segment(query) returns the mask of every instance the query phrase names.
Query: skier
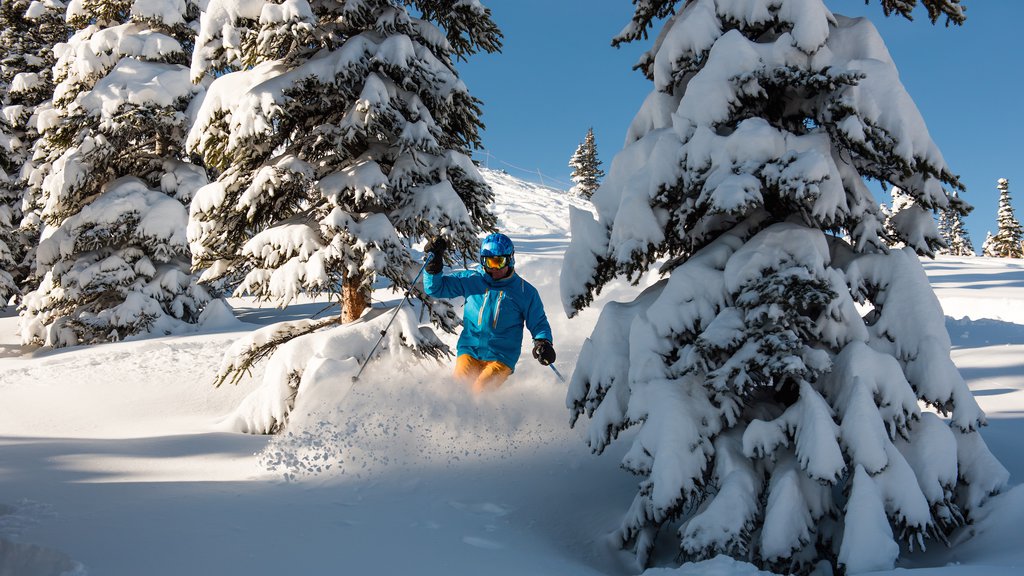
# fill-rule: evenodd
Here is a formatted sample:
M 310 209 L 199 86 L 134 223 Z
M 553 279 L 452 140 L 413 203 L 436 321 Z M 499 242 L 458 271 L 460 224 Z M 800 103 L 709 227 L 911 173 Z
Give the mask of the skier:
M 521 352 L 524 325 L 529 329 L 534 339 L 533 357 L 546 366 L 554 363 L 556 355 L 552 343 L 552 333 L 537 289 L 515 272 L 514 245 L 508 237 L 496 232 L 483 239 L 480 252 L 481 268 L 442 274 L 444 254 L 448 243 L 441 237 L 430 240 L 424 250 L 433 256 L 425 266 L 424 289 L 429 296 L 442 298 L 465 297 L 463 329 L 457 344 L 457 358 L 453 374 L 456 380 L 467 383 L 476 392 L 498 388 L 513 373 Z

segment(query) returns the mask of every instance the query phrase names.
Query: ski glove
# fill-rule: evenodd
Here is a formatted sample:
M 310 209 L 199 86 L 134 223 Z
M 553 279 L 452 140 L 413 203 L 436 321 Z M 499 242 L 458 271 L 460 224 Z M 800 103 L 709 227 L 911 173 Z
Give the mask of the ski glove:
M 425 253 L 433 255 L 424 268 L 427 273 L 434 275 L 441 273 L 444 265 L 444 254 L 447 248 L 447 241 L 442 237 L 435 237 L 428 241 L 424 249 Z
M 555 362 L 556 356 L 555 351 L 550 341 L 542 339 L 534 340 L 533 357 L 542 365 L 547 366 Z

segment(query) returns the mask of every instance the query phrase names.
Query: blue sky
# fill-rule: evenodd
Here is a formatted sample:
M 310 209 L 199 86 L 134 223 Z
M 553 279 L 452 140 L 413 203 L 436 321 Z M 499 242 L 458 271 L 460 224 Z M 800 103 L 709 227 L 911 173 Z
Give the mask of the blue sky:
M 458 67 L 471 92 L 484 101 L 484 150 L 475 156 L 484 164 L 519 177 L 564 188 L 570 185 L 568 161 L 590 126 L 594 128 L 599 157 L 605 170 L 622 146 L 628 126 L 652 86 L 631 67 L 650 41 L 614 49 L 609 41 L 629 21 L 633 4 L 628 0 L 484 0 L 505 36 L 502 54 L 478 54 Z M 878 27 L 899 70 L 902 81 L 924 117 L 931 134 L 952 169 L 967 187 L 966 200 L 976 207 L 965 223 L 979 252 L 987 231 L 996 229 L 997 178 L 1008 178 L 1017 219 L 1024 221 L 1024 38 L 1016 30 L 1024 18 L 1024 3 L 1020 0 L 963 0 L 969 18 L 963 27 L 931 25 L 924 9 L 918 6 L 913 23 L 899 17 L 884 18 L 879 0 L 825 0 L 831 11 L 849 16 L 868 16 Z

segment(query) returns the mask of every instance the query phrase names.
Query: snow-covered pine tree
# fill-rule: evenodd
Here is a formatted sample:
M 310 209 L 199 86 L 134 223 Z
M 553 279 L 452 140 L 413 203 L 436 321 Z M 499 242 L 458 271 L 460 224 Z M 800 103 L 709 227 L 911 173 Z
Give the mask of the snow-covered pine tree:
M 997 231 L 990 241 L 986 240 L 985 256 L 997 257 L 1024 258 L 1024 232 L 1019 221 L 1015 216 L 1012 204 L 1012 200 L 1009 190 L 1009 184 L 1007 179 L 1001 178 L 997 180 L 997 187 L 1000 193 L 997 217 Z
M 479 147 L 480 101 L 470 95 L 457 73 L 454 62 L 480 51 L 498 51 L 502 37 L 485 7 L 477 1 L 425 0 L 298 0 L 281 4 L 211 0 L 202 18 L 192 69 L 194 79 L 217 74 L 200 109 L 188 142 L 218 174 L 218 178 L 198 193 L 191 207 L 189 233 L 195 263 L 205 269 L 203 281 L 287 305 L 299 294 L 326 295 L 342 304 L 337 318 L 284 323 L 228 352 L 215 383 L 238 377 L 252 364 L 271 355 L 262 385 L 239 409 L 240 431 L 278 432 L 309 380 L 330 376 L 321 366 L 366 361 L 372 347 L 351 343 L 337 349 L 327 342 L 350 341 L 377 320 L 367 315 L 363 323 L 356 322 L 368 306 L 371 287 L 381 279 L 426 301 L 432 321 L 451 331 L 458 321 L 449 302 L 430 302 L 414 280 L 420 267 L 411 245 L 425 237 L 442 234 L 456 251 L 477 254 L 480 232 L 494 229 L 493 194 L 469 157 L 472 147 Z M 433 332 L 406 317 L 391 332 L 393 352 L 403 347 L 436 357 L 446 348 Z
M 357 320 L 368 305 L 370 288 L 379 277 L 425 298 L 410 282 L 419 266 L 409 246 L 425 236 L 444 235 L 455 249 L 476 253 L 479 233 L 495 227 L 496 219 L 491 210 L 492 193 L 470 159 L 470 149 L 479 145 L 480 102 L 469 94 L 453 63 L 480 50 L 497 51 L 502 36 L 479 2 L 367 0 L 299 0 L 282 4 L 212 0 L 204 15 L 193 66 L 194 79 L 241 64 L 246 68 L 222 75 L 213 82 L 189 138 L 189 148 L 201 154 L 220 176 L 197 196 L 191 210 L 190 235 L 196 264 L 205 268 L 204 282 L 242 278 L 236 291 L 288 304 L 298 293 L 326 293 L 343 301 L 342 322 Z M 441 303 L 432 316 L 449 329 L 455 321 L 450 307 Z
M 18 232 L 18 224 L 21 219 L 21 195 L 10 183 L 11 178 L 4 169 L 0 168 L 0 310 L 6 309 L 8 301 L 20 293 L 18 286 L 21 274 L 18 268 L 21 260 L 19 249 L 22 245 Z M 4 143 L 0 141 L 0 148 Z
M 943 230 L 942 223 L 944 221 L 947 232 L 944 238 L 947 244 L 947 248 L 943 249 L 942 253 L 954 256 L 976 256 L 972 241 L 963 221 L 963 217 L 958 211 L 947 208 L 940 213 L 940 230 Z
M 953 256 L 975 256 L 976 254 L 973 243 L 961 217 L 957 212 L 952 217 L 952 223 L 950 227 L 950 244 L 947 253 Z
M 601 179 L 606 175 L 600 167 L 602 163 L 598 158 L 593 128 L 589 128 L 583 143 L 579 145 L 568 164 L 573 170 L 571 178 L 575 184 L 572 191 L 584 198 L 590 199 L 599 186 Z
M 27 176 L 31 171 L 31 155 L 39 135 L 36 129 L 37 111 L 43 111 L 53 91 L 52 71 L 54 45 L 67 39 L 68 28 L 64 20 L 64 5 L 58 1 L 3 0 L 0 4 L 0 124 L 0 309 L 14 295 L 18 294 L 28 279 L 31 262 L 32 248 L 38 243 L 39 223 L 27 182 Z
M 994 236 L 991 231 L 987 231 L 986 238 L 983 242 L 982 249 L 982 255 L 988 257 L 995 257 L 994 250 Z
M 918 258 L 940 244 L 932 210 L 967 207 L 943 188 L 962 189 L 935 146 L 877 31 L 869 21 L 834 15 L 818 0 L 641 0 L 633 21 L 614 42 L 641 39 L 656 17 L 670 17 L 640 67 L 655 84 L 593 201 L 598 218 L 578 209 L 571 214 L 572 236 L 561 274 L 563 305 L 570 316 L 592 303 L 604 285 L 620 275 L 638 282 L 651 267 L 665 276 L 627 303 L 606 303 L 591 337 L 584 343 L 566 398 L 573 420 L 589 416 L 588 445 L 600 453 L 627 428 L 636 428 L 621 464 L 642 478 L 616 536 L 647 565 L 662 529 L 675 528 L 681 558 L 691 561 L 726 554 L 778 571 L 807 571 L 822 559 L 849 573 L 892 568 L 903 544 L 914 548 L 971 520 L 988 495 L 1003 488 L 1009 475 L 987 448 L 979 432 L 986 419 L 952 361 L 943 314 Z M 906 248 L 888 249 L 881 215 L 864 177 L 901 187 L 915 202 L 892 219 L 893 234 Z
M 154 2 L 146 0 L 84 0 L 69 3 L 66 20 L 76 31 L 68 41 L 55 46 L 53 110 L 42 120 L 43 142 L 30 183 L 39 187 L 41 216 L 45 224 L 37 254 L 36 272 L 42 285 L 26 295 L 21 306 L 20 330 L 23 341 L 58 346 L 113 340 L 144 332 L 177 328 L 184 322 L 195 322 L 208 297 L 191 275 L 186 233 L 187 205 L 194 191 L 207 182 L 203 169 L 180 161 L 187 123 L 185 109 L 199 89 L 189 81 L 188 63 L 193 33 L 188 23 L 198 16 L 198 7 L 191 1 Z
M 19 293 L 18 285 L 16 278 L 19 259 L 16 251 L 20 244 L 16 234 L 16 224 L 20 219 L 20 195 L 12 195 L 6 185 L 8 181 L 8 175 L 0 168 L 0 310 L 5 309 L 9 300 Z
M 937 228 L 939 235 L 943 242 L 944 246 L 937 250 L 937 254 L 948 254 L 950 243 L 952 226 L 947 210 L 940 210 L 937 215 Z

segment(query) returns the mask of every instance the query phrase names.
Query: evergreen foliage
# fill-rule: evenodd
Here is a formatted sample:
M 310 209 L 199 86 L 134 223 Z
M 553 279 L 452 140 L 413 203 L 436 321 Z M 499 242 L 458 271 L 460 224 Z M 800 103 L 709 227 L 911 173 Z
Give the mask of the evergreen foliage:
M 912 216 L 918 213 L 914 197 L 897 186 L 890 188 L 891 207 L 884 205 L 879 206 L 884 219 L 884 236 L 887 247 L 904 247 L 900 234 L 900 220 L 908 215 Z M 945 236 L 941 219 L 937 231 L 941 240 Z M 941 210 L 940 214 L 945 212 Z
M 198 7 L 192 2 L 157 3 L 122 0 L 95 0 L 70 3 L 65 17 L 75 31 L 68 41 L 55 46 L 53 108 L 38 122 L 43 136 L 29 180 L 38 194 L 38 205 L 44 226 L 38 250 L 35 273 L 40 280 L 39 288 L 25 295 L 21 307 L 20 331 L 24 342 L 60 346 L 107 341 L 196 321 L 208 297 L 189 274 L 190 260 L 185 234 L 187 204 L 195 190 L 207 180 L 202 169 L 181 162 L 187 119 L 185 109 L 199 89 L 189 81 L 187 64 L 193 36 L 189 23 L 198 16 Z
M 54 63 L 53 46 L 67 39 L 68 29 L 64 21 L 62 4 L 58 2 L 31 2 L 27 0 L 5 0 L 0 5 L 0 111 L 0 195 L 0 308 L 4 307 L 10 298 L 21 293 L 23 287 L 31 281 L 32 248 L 38 243 L 39 221 L 27 181 L 31 166 L 32 153 L 39 136 L 35 124 L 40 114 L 44 113 L 53 90 L 52 67 Z
M 963 216 L 957 210 L 945 209 L 940 212 L 939 228 L 947 247 L 941 250 L 939 253 L 954 256 L 976 256 L 975 250 L 969 234 L 963 221 Z
M 487 10 L 476 2 L 363 0 L 306 0 L 285 4 L 240 5 L 213 0 L 205 12 L 193 61 L 193 78 L 215 76 L 188 142 L 217 173 L 217 179 L 198 194 L 192 206 L 189 235 L 196 265 L 206 269 L 202 281 L 287 304 L 300 293 L 327 294 L 342 301 L 344 321 L 357 319 L 367 305 L 371 287 L 381 278 L 424 299 L 421 288 L 409 286 L 419 266 L 409 246 L 421 238 L 443 234 L 457 250 L 476 253 L 479 232 L 493 229 L 497 220 L 490 210 L 493 195 L 469 157 L 470 149 L 479 146 L 480 102 L 469 94 L 453 63 L 476 52 L 498 50 L 501 37 Z M 456 317 L 447 303 L 433 303 L 432 318 L 450 329 Z M 252 8 L 251 13 L 232 13 L 232 8 Z
M 988 257 L 995 257 L 994 249 L 993 248 L 994 236 L 991 231 L 987 231 L 986 238 L 983 243 L 982 248 L 982 255 Z
M 10 193 L 6 186 L 6 174 L 0 173 L 0 310 L 5 309 L 9 300 L 19 294 L 18 279 L 21 276 L 18 271 L 19 256 L 18 251 L 21 245 L 16 233 L 16 227 L 21 215 L 20 208 L 20 196 Z
M 613 46 L 648 38 L 648 30 L 655 26 L 655 21 L 667 18 L 675 13 L 680 0 L 633 0 L 634 14 L 630 22 L 612 41 Z M 934 24 L 941 17 L 945 17 L 946 25 L 953 24 L 962 25 L 965 21 L 964 7 L 960 5 L 960 0 L 921 0 L 920 4 L 927 10 L 930 21 Z M 886 16 L 897 14 L 909 20 L 913 20 L 913 12 L 918 4 L 918 0 L 879 0 Z M 643 69 L 649 78 L 653 78 L 649 67 L 654 63 L 650 58 L 654 54 L 648 54 L 648 58 L 640 62 L 637 67 Z M 870 4 L 872 0 L 865 0 L 864 4 Z
M 985 249 L 985 255 L 995 257 L 1024 258 L 1024 232 L 1019 221 L 1015 216 L 1010 193 L 1008 180 L 1001 178 L 997 181 L 997 187 L 1000 193 L 997 216 L 997 232 L 990 240 L 986 240 Z
M 6 187 L 5 175 L 0 173 L 0 310 L 6 309 L 8 302 L 20 294 L 19 283 L 23 275 L 19 269 L 19 264 L 22 260 L 24 251 L 18 230 L 18 223 L 21 219 L 20 200 L 20 195 L 14 194 Z
M 584 142 L 579 145 L 568 165 L 574 169 L 571 178 L 576 184 L 572 190 L 584 198 L 590 199 L 600 184 L 600 179 L 606 175 L 600 168 L 602 162 L 598 159 L 596 145 L 592 127 L 587 132 Z
M 572 232 L 561 275 L 563 305 L 570 316 L 593 302 L 607 282 L 622 276 L 638 283 L 653 267 L 664 276 L 627 303 L 606 303 L 592 335 L 584 344 L 566 396 L 573 420 L 589 416 L 587 442 L 600 453 L 627 428 L 636 428 L 621 465 L 641 478 L 635 497 L 616 534 L 623 547 L 634 550 L 641 565 L 649 564 L 656 545 L 675 540 L 681 560 L 700 560 L 724 553 L 777 572 L 810 572 L 821 560 L 846 573 L 891 569 L 900 554 L 934 539 L 944 543 L 955 528 L 973 520 L 986 496 L 1004 487 L 1009 475 L 988 450 L 978 431 L 986 419 L 953 363 L 943 313 L 918 260 L 943 246 L 933 214 L 946 209 L 964 215 L 970 208 L 951 191 L 963 189 L 932 141 L 871 22 L 832 14 L 820 0 L 693 0 L 681 3 L 640 0 L 632 23 L 615 42 L 643 38 L 653 19 L 673 14 L 640 64 L 654 85 L 593 201 L 597 217 L 578 209 L 571 214 Z M 899 188 L 909 199 L 886 219 L 864 183 L 867 177 Z M 925 2 L 958 13 L 956 3 Z M 895 11 L 914 2 L 883 2 Z
M 952 229 L 951 220 L 946 210 L 938 211 L 937 228 L 941 238 L 944 241 L 945 247 L 939 249 L 937 253 L 942 254 L 946 254 L 950 244 L 951 232 Z

